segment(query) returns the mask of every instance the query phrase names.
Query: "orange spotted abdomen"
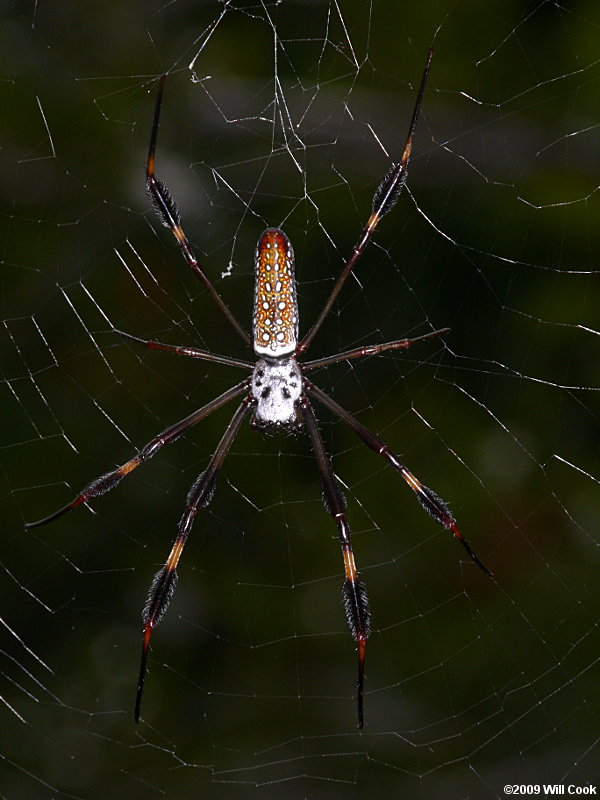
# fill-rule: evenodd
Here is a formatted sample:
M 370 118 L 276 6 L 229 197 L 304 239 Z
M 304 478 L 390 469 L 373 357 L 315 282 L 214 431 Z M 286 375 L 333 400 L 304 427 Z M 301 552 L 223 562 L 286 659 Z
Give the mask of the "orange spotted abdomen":
M 253 344 L 255 353 L 260 356 L 276 358 L 293 354 L 297 346 L 298 330 L 298 313 L 294 269 L 294 256 L 292 246 L 284 232 L 277 228 L 267 228 L 261 235 L 258 241 L 255 256 L 255 296 L 253 322 Z

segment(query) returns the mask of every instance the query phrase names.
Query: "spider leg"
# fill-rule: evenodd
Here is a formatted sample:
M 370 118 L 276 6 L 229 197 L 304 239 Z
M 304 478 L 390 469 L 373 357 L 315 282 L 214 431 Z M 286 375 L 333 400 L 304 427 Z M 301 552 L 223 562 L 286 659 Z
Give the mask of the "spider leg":
M 307 430 L 318 465 L 322 483 L 323 499 L 326 511 L 332 516 L 336 524 L 344 561 L 345 577 L 343 588 L 343 595 L 348 625 L 353 636 L 357 643 L 358 653 L 357 704 L 358 718 L 358 728 L 364 728 L 364 669 L 367 639 L 370 633 L 370 615 L 365 585 L 360 579 L 356 567 L 350 539 L 350 531 L 346 517 L 346 501 L 335 476 L 320 433 L 315 415 L 309 400 L 304 395 L 300 401 L 300 406 Z
M 152 350 L 158 350 L 170 352 L 180 355 L 189 356 L 208 361 L 251 370 L 254 366 L 252 363 L 216 354 L 196 348 L 183 346 L 176 346 L 162 343 L 152 340 L 146 340 L 113 328 L 113 332 L 124 338 L 141 345 Z
M 143 632 L 141 661 L 136 696 L 134 717 L 137 724 L 140 720 L 141 704 L 147 665 L 147 660 L 151 636 L 154 628 L 158 625 L 166 610 L 176 588 L 177 578 L 176 569 L 193 523 L 197 511 L 208 506 L 214 496 L 216 476 L 232 443 L 249 411 L 252 400 L 249 394 L 242 402 L 234 414 L 209 463 L 207 468 L 196 480 L 188 493 L 185 510 L 178 525 L 178 532 L 165 565 L 154 576 L 143 612 Z
M 127 475 L 144 462 L 153 456 L 159 449 L 173 441 L 198 422 L 234 398 L 247 391 L 250 385 L 249 380 L 245 380 L 225 392 L 207 404 L 180 421 L 168 427 L 144 446 L 137 455 L 119 467 L 93 480 L 69 503 L 57 511 L 37 521 L 26 523 L 24 527 L 28 530 L 42 526 L 55 520 L 78 506 L 106 493 L 113 488 Z
M 373 197 L 371 215 L 358 241 L 339 275 L 330 295 L 315 322 L 296 348 L 296 355 L 303 353 L 309 346 L 335 301 L 345 282 L 363 253 L 375 229 L 381 220 L 395 205 L 407 178 L 407 168 L 411 153 L 413 137 L 415 132 L 433 54 L 433 48 L 429 48 L 428 54 L 402 157 L 398 164 L 391 167 L 383 178 Z
M 428 487 L 423 485 L 402 463 L 395 453 L 381 440 L 328 395 L 304 378 L 305 389 L 309 394 L 317 399 L 336 416 L 348 425 L 363 441 L 370 448 L 385 458 L 392 467 L 400 473 L 402 477 L 415 494 L 422 507 L 429 513 L 431 517 L 450 531 L 463 547 L 473 562 L 489 577 L 493 577 L 492 572 L 483 564 L 459 530 L 456 521 L 445 502 L 434 492 Z
M 330 356 L 302 363 L 302 368 L 305 370 L 334 364 L 343 361 L 368 356 L 377 355 L 387 350 L 406 349 L 414 344 L 430 338 L 441 336 L 446 334 L 450 331 L 450 327 L 442 328 L 412 339 L 402 339 L 384 343 L 364 346 Z
M 251 344 L 251 339 L 235 318 L 199 264 L 191 246 L 181 226 L 181 216 L 178 208 L 166 184 L 155 176 L 155 154 L 162 98 L 166 74 L 160 78 L 148 156 L 146 174 L 146 187 L 157 214 L 164 225 L 170 229 L 179 244 L 182 254 L 188 265 L 209 292 L 223 313 L 247 345 Z

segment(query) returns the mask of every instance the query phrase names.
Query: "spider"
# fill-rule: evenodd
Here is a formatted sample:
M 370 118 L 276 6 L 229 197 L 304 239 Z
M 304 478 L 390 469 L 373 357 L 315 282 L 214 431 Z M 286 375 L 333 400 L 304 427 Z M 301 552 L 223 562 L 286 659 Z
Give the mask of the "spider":
M 209 462 L 190 489 L 172 548 L 164 565 L 154 576 L 143 612 L 142 654 L 133 717 L 139 722 L 151 635 L 166 611 L 177 584 L 177 567 L 197 512 L 208 506 L 213 498 L 217 474 L 244 420 L 251 416 L 251 426 L 267 434 L 307 432 L 318 465 L 325 509 L 333 517 L 342 551 L 344 568 L 343 599 L 347 621 L 358 650 L 358 672 L 356 694 L 358 728 L 364 727 L 364 686 L 366 643 L 370 633 L 370 614 L 365 586 L 356 569 L 346 512 L 346 502 L 325 448 L 310 398 L 315 399 L 342 421 L 370 448 L 383 457 L 402 476 L 424 509 L 459 541 L 473 562 L 491 578 L 492 572 L 482 563 L 460 532 L 448 507 L 436 493 L 420 482 L 383 441 L 306 377 L 305 373 L 318 367 L 408 347 L 418 342 L 448 333 L 449 328 L 443 328 L 412 339 L 402 339 L 360 347 L 323 358 L 301 362 L 297 359 L 308 349 L 346 281 L 365 250 L 379 221 L 394 207 L 405 182 L 413 140 L 434 49 L 429 49 L 401 161 L 390 168 L 373 195 L 371 216 L 340 273 L 320 314 L 303 338 L 299 340 L 293 247 L 283 230 L 269 227 L 259 237 L 255 254 L 255 282 L 252 339 L 234 317 L 200 265 L 181 226 L 180 213 L 166 185 L 155 176 L 155 153 L 166 73 L 160 78 L 146 168 L 146 188 L 161 221 L 174 235 L 185 260 L 247 346 L 252 346 L 257 360 L 253 363 L 191 347 L 169 345 L 116 331 L 121 337 L 152 350 L 160 350 L 251 371 L 251 375 L 175 424 L 170 425 L 127 462 L 90 482 L 71 502 L 43 519 L 25 524 L 26 530 L 42 526 L 114 488 L 123 478 L 193 426 L 236 397 L 243 397 Z

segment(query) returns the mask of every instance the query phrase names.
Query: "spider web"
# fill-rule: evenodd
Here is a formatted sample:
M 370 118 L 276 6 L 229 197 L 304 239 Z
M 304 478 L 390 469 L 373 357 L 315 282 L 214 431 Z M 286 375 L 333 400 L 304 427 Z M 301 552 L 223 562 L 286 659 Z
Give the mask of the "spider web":
M 175 2 L 165 3 L 20 3 L 8 14 L 3 61 L 2 445 L 2 797 L 357 798 L 372 790 L 384 797 L 501 798 L 506 784 L 587 786 L 598 781 L 598 393 L 598 11 L 597 4 L 433 2 L 406 6 L 391 2 Z M 60 507 L 91 479 L 130 458 L 149 438 L 241 379 L 236 370 L 140 349 L 110 333 L 112 329 L 247 359 L 243 346 L 186 266 L 144 197 L 144 165 L 158 74 L 168 71 L 156 166 L 181 208 L 184 226 L 222 296 L 245 327 L 250 325 L 254 241 L 266 225 L 284 226 L 296 252 L 301 329 L 307 331 L 368 217 L 373 189 L 401 151 L 427 49 L 436 48 L 405 193 L 385 220 L 312 346 L 311 357 L 449 326 L 451 333 L 410 349 L 318 370 L 311 378 L 393 447 L 413 472 L 447 501 L 474 549 L 496 576 L 492 582 L 466 560 L 463 550 L 423 512 L 398 476 L 321 407 L 316 409 L 334 468 L 346 491 L 356 560 L 369 592 L 374 628 L 368 645 L 364 732 L 356 731 L 354 644 L 346 628 L 340 595 L 342 567 L 334 526 L 323 510 L 315 461 L 305 438 L 265 438 L 244 427 L 219 476 L 214 503 L 198 517 L 180 566 L 180 587 L 153 641 L 141 725 L 132 722 L 143 603 L 153 574 L 166 557 L 190 484 L 204 468 L 234 409 L 220 410 L 129 477 L 109 495 L 37 531 L 22 526 Z

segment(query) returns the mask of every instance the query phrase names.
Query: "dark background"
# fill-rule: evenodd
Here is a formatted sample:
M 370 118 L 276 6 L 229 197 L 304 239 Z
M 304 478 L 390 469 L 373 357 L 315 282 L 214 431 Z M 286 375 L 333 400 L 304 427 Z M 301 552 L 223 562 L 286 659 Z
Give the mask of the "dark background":
M 117 2 L 17 3 L 3 13 L 2 96 L 2 548 L 2 798 L 359 798 L 367 794 L 416 798 L 503 797 L 504 784 L 593 783 L 598 777 L 598 404 L 598 3 L 434 2 Z M 481 559 L 496 573 L 491 582 L 420 508 L 399 477 L 323 409 L 317 409 L 334 468 L 346 488 L 356 557 L 370 593 L 374 628 L 367 655 L 366 729 L 355 729 L 355 654 L 340 602 L 342 566 L 333 524 L 323 511 L 315 463 L 305 438 L 266 439 L 245 427 L 226 462 L 212 507 L 199 516 L 181 564 L 179 589 L 154 639 L 141 723 L 132 722 L 143 604 L 152 575 L 166 557 L 189 486 L 205 465 L 234 408 L 216 413 L 88 509 L 79 509 L 48 527 L 25 533 L 22 525 L 61 506 L 92 478 L 131 457 L 152 436 L 240 379 L 237 370 L 138 349 L 110 334 L 110 328 L 244 358 L 249 355 L 185 265 L 144 194 L 144 168 L 158 74 L 169 71 L 156 165 L 181 207 L 185 229 L 233 312 L 249 328 L 254 243 L 266 225 L 283 225 L 296 250 L 301 324 L 306 331 L 368 216 L 373 189 L 401 151 L 428 46 L 436 48 L 406 192 L 385 221 L 311 349 L 314 356 L 449 326 L 451 334 L 407 351 L 318 371 L 313 379 L 393 446 L 418 477 L 446 499 Z

